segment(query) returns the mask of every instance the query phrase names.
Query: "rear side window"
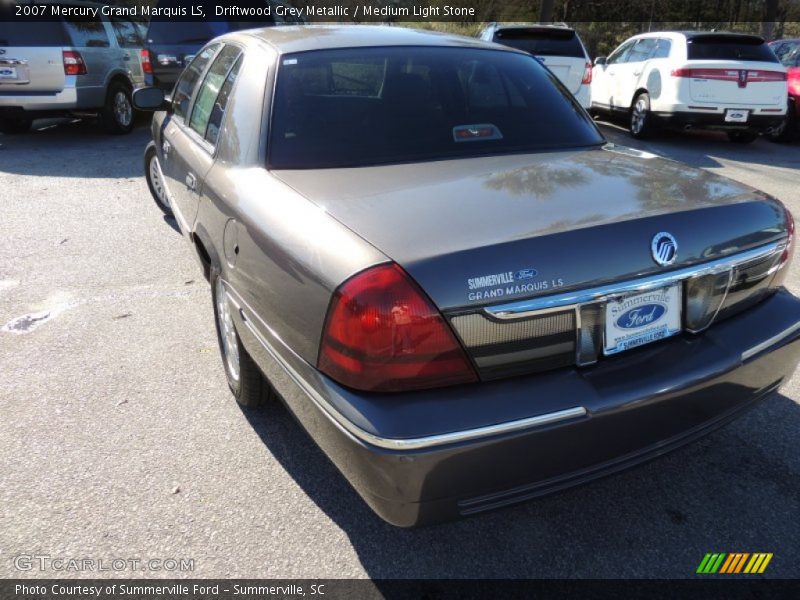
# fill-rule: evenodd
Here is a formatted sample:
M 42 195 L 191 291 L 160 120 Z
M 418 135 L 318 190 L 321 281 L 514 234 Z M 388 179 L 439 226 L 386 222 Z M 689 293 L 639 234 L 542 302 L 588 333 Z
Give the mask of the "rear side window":
M 176 85 L 173 97 L 173 111 L 175 117 L 184 120 L 186 119 L 193 94 L 208 63 L 215 54 L 220 44 L 212 44 L 204 49 L 201 53 L 196 56 L 184 71 Z
M 211 114 L 206 132 L 205 139 L 213 145 L 216 145 L 223 118 L 232 89 L 241 66 L 242 60 L 241 55 L 229 73 L 220 91 Z
M 553 75 L 536 60 L 523 54 L 502 51 L 436 47 L 380 47 L 305 52 L 281 57 L 274 96 L 269 151 L 271 168 L 321 168 L 431 160 L 589 146 L 604 141 L 595 126 Z
M 65 23 L 66 29 L 71 39 L 71 45 L 78 47 L 91 47 L 104 48 L 110 46 L 110 41 L 103 23 L 99 20 L 88 20 L 83 17 L 65 17 Z
M 767 44 L 760 38 L 755 36 L 735 35 L 703 35 L 687 39 L 688 48 L 687 55 L 689 60 L 728 60 L 749 61 L 778 62 L 774 54 Z
M 577 35 L 574 30 L 550 28 L 546 29 L 521 27 L 519 28 L 506 28 L 498 30 L 495 34 L 493 41 L 539 56 L 563 56 L 585 58 L 585 53 Z
M 205 137 L 206 129 L 218 95 L 229 71 L 240 54 L 240 50 L 234 46 L 227 45 L 220 51 L 209 70 L 198 92 L 192 110 L 190 121 L 190 127 L 202 137 Z
M 670 53 L 671 47 L 671 41 L 667 39 L 658 39 L 657 44 L 655 51 L 652 56 L 653 59 L 664 58 L 668 58 Z
M 632 63 L 635 62 L 642 62 L 648 60 L 655 49 L 657 44 L 657 40 L 653 38 L 645 38 L 638 41 L 631 50 L 627 57 L 626 62 Z
M 13 22 L 13 15 L 0 8 L 0 46 L 7 47 L 60 47 L 68 45 L 63 26 L 61 22 L 35 22 L 25 21 Z
M 139 48 L 143 46 L 143 41 L 140 36 L 137 28 L 132 22 L 120 19 L 111 18 L 111 23 L 119 46 L 123 48 Z

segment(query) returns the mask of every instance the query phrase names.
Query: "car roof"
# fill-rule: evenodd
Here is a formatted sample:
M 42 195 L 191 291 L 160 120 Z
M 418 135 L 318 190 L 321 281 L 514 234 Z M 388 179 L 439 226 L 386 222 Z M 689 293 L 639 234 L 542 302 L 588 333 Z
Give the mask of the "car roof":
M 290 53 L 326 49 L 363 47 L 413 46 L 466 47 L 491 49 L 497 51 L 517 51 L 473 38 L 450 34 L 384 25 L 290 25 L 249 30 L 227 35 L 233 37 L 243 36 L 257 39 L 270 45 L 280 53 Z

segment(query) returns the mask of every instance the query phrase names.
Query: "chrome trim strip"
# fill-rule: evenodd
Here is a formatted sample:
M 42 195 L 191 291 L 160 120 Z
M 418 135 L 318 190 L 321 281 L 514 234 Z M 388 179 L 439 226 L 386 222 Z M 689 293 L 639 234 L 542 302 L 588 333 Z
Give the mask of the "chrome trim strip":
M 363 442 L 382 448 L 392 450 L 412 450 L 428 448 L 515 432 L 577 418 L 587 415 L 587 409 L 581 406 L 498 424 L 442 434 L 413 438 L 387 438 L 378 436 L 364 430 L 342 415 L 293 368 L 245 315 L 243 320 L 245 325 L 273 359 L 284 369 L 291 378 L 335 425 Z M 240 308 L 245 307 L 249 315 L 253 315 L 276 339 L 280 340 L 276 333 L 254 312 L 228 282 L 223 280 L 224 285 L 231 293 L 232 299 Z
M 741 360 L 745 361 L 757 354 L 767 349 L 800 330 L 800 321 L 780 333 L 741 353 Z
M 783 250 L 786 241 L 781 241 L 698 265 L 684 268 L 662 274 L 585 289 L 581 289 L 549 296 L 535 298 L 482 308 L 484 312 L 491 318 L 506 320 L 518 319 L 540 314 L 544 311 L 563 310 L 616 297 L 624 294 L 642 292 L 667 286 L 690 277 L 713 274 L 730 269 L 741 263 L 765 257 Z

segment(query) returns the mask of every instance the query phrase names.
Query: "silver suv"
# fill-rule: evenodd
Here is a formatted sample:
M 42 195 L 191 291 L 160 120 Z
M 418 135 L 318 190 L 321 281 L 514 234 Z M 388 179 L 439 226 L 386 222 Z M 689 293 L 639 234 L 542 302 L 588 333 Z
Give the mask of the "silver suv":
M 99 116 L 106 130 L 114 134 L 128 133 L 133 127 L 133 111 L 130 98 L 133 88 L 143 85 L 144 78 L 140 60 L 143 43 L 135 24 L 128 20 L 102 16 L 99 9 L 95 17 L 55 17 L 48 21 L 17 20 L 0 8 L 0 133 L 20 133 L 28 131 L 34 118 L 75 115 Z M 100 5 L 83 2 L 70 2 L 72 6 L 100 8 Z

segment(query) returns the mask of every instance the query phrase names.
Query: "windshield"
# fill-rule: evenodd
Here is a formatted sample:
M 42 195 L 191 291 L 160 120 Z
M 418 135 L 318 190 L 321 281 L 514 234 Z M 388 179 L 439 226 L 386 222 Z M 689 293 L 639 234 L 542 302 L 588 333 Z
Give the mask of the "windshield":
M 427 160 L 596 145 L 605 142 L 594 124 L 559 81 L 533 57 L 513 52 L 459 48 L 392 47 L 325 50 L 281 56 L 275 92 L 270 140 L 270 167 L 275 168 L 318 168 Z
M 522 50 L 534 55 L 543 56 L 559 56 L 585 58 L 583 47 L 574 31 L 566 29 L 507 28 L 496 31 L 493 41 Z
M 737 35 L 703 35 L 688 39 L 688 60 L 728 60 L 777 62 L 776 57 L 769 47 L 762 39 L 755 36 Z

